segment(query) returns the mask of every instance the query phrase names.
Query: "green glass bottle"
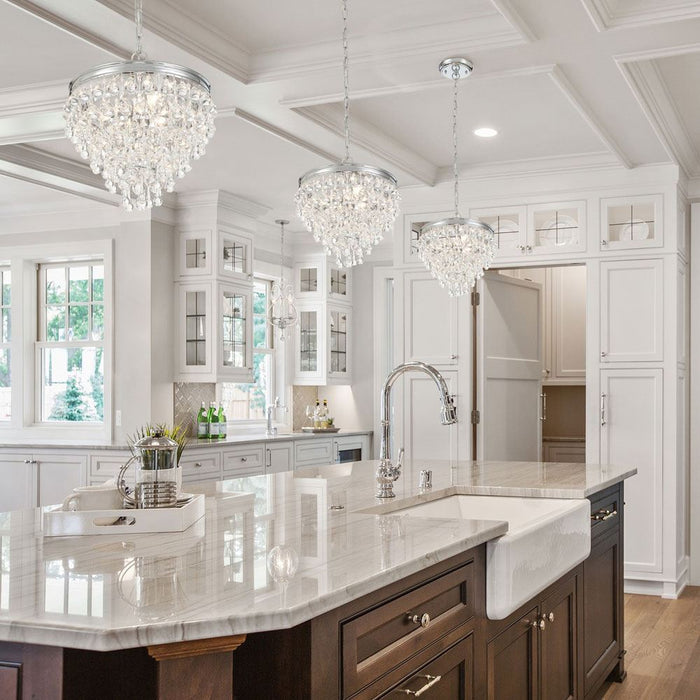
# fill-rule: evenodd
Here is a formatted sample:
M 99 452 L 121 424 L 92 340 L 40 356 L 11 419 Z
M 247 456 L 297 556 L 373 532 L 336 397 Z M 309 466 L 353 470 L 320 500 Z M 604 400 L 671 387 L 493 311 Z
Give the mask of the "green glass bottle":
M 225 439 L 227 435 L 227 419 L 223 407 L 222 403 L 220 403 L 218 412 L 219 432 L 218 439 Z
M 206 439 L 208 436 L 208 415 L 205 404 L 203 401 L 197 416 L 197 435 L 198 439 Z
M 218 413 L 216 407 L 215 402 L 211 402 L 208 414 L 208 437 L 214 440 L 218 439 L 219 435 L 219 422 Z

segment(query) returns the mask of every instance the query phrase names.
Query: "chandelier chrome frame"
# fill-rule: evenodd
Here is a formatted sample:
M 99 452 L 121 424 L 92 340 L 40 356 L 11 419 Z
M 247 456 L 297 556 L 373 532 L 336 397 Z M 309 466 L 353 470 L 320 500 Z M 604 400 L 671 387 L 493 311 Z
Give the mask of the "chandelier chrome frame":
M 82 157 L 89 160 L 93 173 L 101 173 L 110 192 L 121 192 L 124 209 L 145 209 L 162 204 L 162 193 L 173 191 L 176 179 L 183 177 L 191 168 L 190 161 L 203 155 L 207 144 L 214 132 L 215 105 L 211 99 L 211 84 L 201 74 L 189 68 L 171 63 L 148 60 L 142 49 L 142 0 L 134 0 L 137 47 L 130 60 L 101 64 L 83 73 L 69 83 L 69 95 L 64 108 L 67 135 Z M 179 128 L 182 148 L 167 148 L 168 139 L 177 138 Z M 124 102 L 131 110 L 116 119 L 115 114 Z M 154 76 L 151 85 L 143 85 L 148 76 Z
M 274 282 L 271 287 L 268 309 L 269 322 L 273 327 L 279 329 L 279 337 L 281 341 L 285 341 L 287 328 L 295 326 L 298 318 L 298 312 L 295 303 L 293 286 L 285 281 L 284 274 L 284 228 L 290 221 L 278 218 L 275 223 L 281 226 L 280 263 L 280 276 L 279 281 Z
M 347 34 L 347 0 L 342 0 L 343 24 L 343 74 L 344 96 L 343 106 L 345 155 L 341 162 L 310 171 L 299 177 L 299 188 L 295 197 L 298 215 L 315 240 L 323 245 L 326 253 L 334 258 L 340 267 L 349 267 L 362 263 L 364 258 L 382 239 L 384 234 L 392 225 L 397 216 L 399 195 L 396 178 L 386 170 L 378 167 L 351 162 L 349 150 L 349 58 Z
M 433 276 L 450 296 L 459 296 L 468 293 L 490 265 L 495 254 L 494 232 L 488 225 L 478 220 L 461 217 L 459 211 L 458 144 L 457 133 L 458 111 L 458 82 L 473 72 L 473 64 L 465 58 L 456 57 L 443 60 L 439 66 L 440 73 L 453 81 L 453 121 L 452 125 L 453 151 L 454 216 L 425 224 L 421 228 L 417 244 L 419 256 Z

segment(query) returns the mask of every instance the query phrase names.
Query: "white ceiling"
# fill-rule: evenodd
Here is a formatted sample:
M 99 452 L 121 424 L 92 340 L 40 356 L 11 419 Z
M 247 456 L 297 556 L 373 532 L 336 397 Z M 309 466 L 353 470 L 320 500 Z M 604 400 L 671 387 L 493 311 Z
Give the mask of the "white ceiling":
M 478 178 L 482 173 L 542 171 L 551 160 L 557 171 L 581 168 L 593 158 L 609 167 L 628 169 L 664 162 L 677 162 L 688 178 L 700 178 L 700 92 L 687 88 L 700 82 L 700 1 L 673 0 L 349 0 L 352 158 L 390 169 L 403 187 L 431 188 L 449 177 L 451 156 L 451 85 L 436 72 L 439 60 L 451 55 L 467 55 L 477 68 L 460 86 L 460 165 L 463 178 Z M 203 72 L 211 81 L 219 110 L 217 133 L 206 155 L 176 187 L 181 192 L 220 188 L 269 207 L 265 220 L 292 218 L 292 230 L 302 227 L 293 217 L 293 198 L 299 174 L 342 156 L 342 68 L 340 0 L 228 0 L 144 0 L 145 48 L 151 58 L 180 62 Z M 63 137 L 61 111 L 69 80 L 93 65 L 129 55 L 134 46 L 131 0 L 0 0 L 0 209 L 24 201 L 47 199 L 46 187 L 68 189 L 75 180 L 77 196 L 96 195 L 101 185 Z M 496 139 L 480 140 L 470 132 L 486 124 L 500 131 Z M 12 183 L 9 176 L 20 174 L 45 185 Z

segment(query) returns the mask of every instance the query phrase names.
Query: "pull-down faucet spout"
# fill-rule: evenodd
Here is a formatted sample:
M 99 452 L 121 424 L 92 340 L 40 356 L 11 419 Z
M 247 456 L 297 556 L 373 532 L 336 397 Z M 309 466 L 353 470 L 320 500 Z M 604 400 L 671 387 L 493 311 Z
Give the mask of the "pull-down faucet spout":
M 409 371 L 419 371 L 428 374 L 435 382 L 440 393 L 441 409 L 441 423 L 446 426 L 457 422 L 457 412 L 453 398 L 450 394 L 445 380 L 438 370 L 432 366 L 421 362 L 407 362 L 399 365 L 390 372 L 384 383 L 380 399 L 381 429 L 380 458 L 380 464 L 376 472 L 378 488 L 376 496 L 380 498 L 391 498 L 395 496 L 393 489 L 393 483 L 400 476 L 403 458 L 403 448 L 399 454 L 396 465 L 392 464 L 391 388 L 398 377 Z

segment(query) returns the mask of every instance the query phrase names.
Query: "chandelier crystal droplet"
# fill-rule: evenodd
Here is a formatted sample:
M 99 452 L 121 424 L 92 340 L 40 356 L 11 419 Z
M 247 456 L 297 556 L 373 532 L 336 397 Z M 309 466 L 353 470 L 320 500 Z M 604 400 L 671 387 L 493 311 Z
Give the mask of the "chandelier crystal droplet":
M 384 233 L 392 227 L 398 213 L 399 194 L 396 179 L 388 172 L 380 168 L 351 162 L 349 151 L 349 59 L 347 35 L 347 0 L 342 0 L 343 20 L 344 135 L 345 141 L 345 156 L 342 162 L 308 172 L 300 178 L 298 190 L 295 197 L 298 215 L 315 240 L 323 245 L 325 251 L 340 267 L 350 267 L 362 263 L 365 256 L 382 240 Z
M 440 73 L 453 80 L 453 181 L 455 208 L 454 217 L 426 224 L 421 229 L 417 244 L 418 254 L 426 267 L 450 296 L 461 296 L 471 291 L 476 281 L 481 278 L 492 262 L 495 254 L 494 231 L 486 224 L 480 221 L 462 218 L 459 213 L 457 121 L 458 113 L 458 81 L 471 73 L 473 69 L 472 63 L 463 58 L 449 58 L 440 63 Z
M 279 329 L 279 337 L 283 342 L 286 337 L 286 330 L 297 324 L 298 312 L 295 303 L 293 286 L 285 281 L 284 274 L 284 227 L 290 221 L 280 219 L 275 222 L 281 226 L 281 250 L 280 279 L 272 284 L 268 309 L 269 324 Z
M 113 193 L 120 192 L 124 209 L 144 209 L 161 205 L 163 193 L 173 191 L 177 179 L 182 178 L 191 168 L 190 162 L 204 155 L 206 146 L 215 132 L 214 121 L 216 111 L 209 84 L 205 78 L 193 70 L 172 64 L 147 60 L 141 46 L 142 28 L 142 0 L 135 0 L 136 18 L 137 50 L 128 61 L 105 64 L 94 68 L 72 81 L 64 110 L 66 134 L 82 157 L 89 161 L 92 171 L 103 176 L 106 188 Z

